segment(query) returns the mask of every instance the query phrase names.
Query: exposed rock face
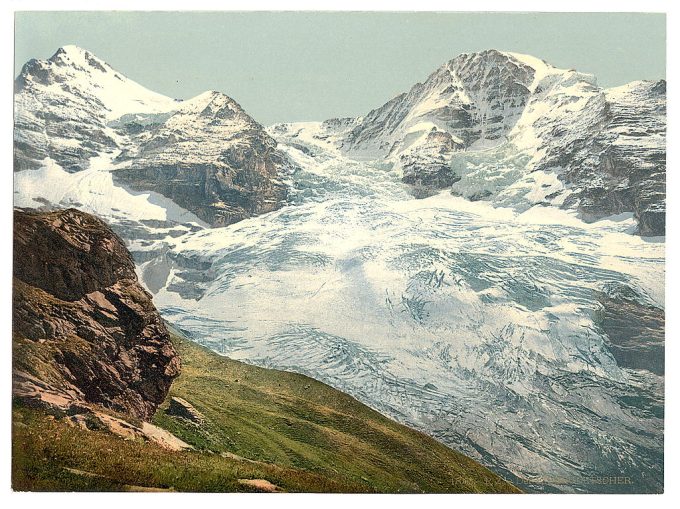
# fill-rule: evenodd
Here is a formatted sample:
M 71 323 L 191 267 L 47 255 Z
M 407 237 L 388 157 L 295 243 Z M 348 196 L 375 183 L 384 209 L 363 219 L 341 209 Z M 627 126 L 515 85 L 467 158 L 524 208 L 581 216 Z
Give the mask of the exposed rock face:
M 594 136 L 588 137 L 582 148 L 566 157 L 554 153 L 554 160 L 547 159 L 542 165 L 548 167 L 562 164 L 566 170 L 563 175 L 564 180 L 571 183 L 574 191 L 565 204 L 577 203 L 582 212 L 596 218 L 606 215 L 630 211 L 635 213 L 641 235 L 657 235 L 665 233 L 666 157 L 665 141 L 666 115 L 666 83 L 662 80 L 658 82 L 641 81 L 605 91 L 606 108 L 603 120 L 605 124 Z
M 148 422 L 142 422 L 138 425 L 107 414 L 94 407 L 78 407 L 70 406 L 66 422 L 72 426 L 91 431 L 104 430 L 128 440 L 139 439 L 155 443 L 163 448 L 173 451 L 177 451 L 193 449 L 190 445 L 163 429 Z
M 13 299 L 14 395 L 38 404 L 45 403 L 45 396 L 54 401 L 97 404 L 134 417 L 148 419 L 164 399 L 172 381 L 180 373 L 180 363 L 165 327 L 148 294 L 137 281 L 132 259 L 119 238 L 99 219 L 74 209 L 48 213 L 32 213 L 16 210 L 14 216 L 14 294 Z
M 280 178 L 290 170 L 290 162 L 276 148 L 276 141 L 232 99 L 218 92 L 207 92 L 186 101 L 179 101 L 148 90 L 117 72 L 107 64 L 81 48 L 68 46 L 58 50 L 49 60 L 28 62 L 15 82 L 15 171 L 42 168 L 47 157 L 67 171 L 74 172 L 95 168 L 114 172 L 115 181 L 135 191 L 156 191 L 212 226 L 222 226 L 278 208 L 286 199 L 286 188 Z
M 610 349 L 619 365 L 634 369 L 644 369 L 659 375 L 665 374 L 665 357 L 664 353 L 665 339 L 665 311 L 649 303 L 644 303 L 644 299 L 628 286 L 608 284 L 597 296 L 602 308 L 597 319 L 599 325 L 605 332 L 610 341 Z
M 598 87 L 594 77 L 572 70 L 558 69 L 532 56 L 490 50 L 459 56 L 439 68 L 423 82 L 358 119 L 325 122 L 319 131 L 335 141 L 348 156 L 357 159 L 387 159 L 403 172 L 403 181 L 414 186 L 418 194 L 424 196 L 449 187 L 454 194 L 473 200 L 483 199 L 521 210 L 537 205 L 549 205 L 578 210 L 585 220 L 596 220 L 609 215 L 632 212 L 638 220 L 640 235 L 663 235 L 665 231 L 665 82 L 634 82 L 625 86 L 606 90 Z
M 170 415 L 178 416 L 191 421 L 196 424 L 202 424 L 206 418 L 191 404 L 182 398 L 176 397 L 172 397 L 166 413 Z
M 119 159 L 127 162 L 114 173 L 116 180 L 135 190 L 153 190 L 169 198 L 213 226 L 224 226 L 248 217 L 273 210 L 279 207 L 286 195 L 286 188 L 278 178 L 279 173 L 288 163 L 276 149 L 276 142 L 234 101 L 225 95 L 217 92 L 208 92 L 186 102 L 164 122 L 138 133 L 133 144 L 120 155 Z

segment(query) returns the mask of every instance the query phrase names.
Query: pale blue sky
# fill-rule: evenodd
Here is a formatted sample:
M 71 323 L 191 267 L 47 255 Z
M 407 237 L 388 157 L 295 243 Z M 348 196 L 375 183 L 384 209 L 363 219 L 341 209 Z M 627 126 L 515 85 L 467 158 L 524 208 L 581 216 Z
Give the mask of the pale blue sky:
M 657 79 L 665 77 L 665 18 L 664 14 L 558 13 L 414 13 L 220 12 L 25 12 L 16 14 L 15 74 L 29 58 L 49 58 L 61 45 L 74 44 L 88 49 L 127 76 L 160 93 L 184 99 L 210 89 L 222 91 L 237 100 L 255 119 L 264 124 L 283 121 L 320 120 L 333 117 L 362 115 L 425 78 L 436 68 L 460 53 L 492 48 L 531 54 L 558 66 L 593 73 L 601 85 L 614 86 L 638 79 Z

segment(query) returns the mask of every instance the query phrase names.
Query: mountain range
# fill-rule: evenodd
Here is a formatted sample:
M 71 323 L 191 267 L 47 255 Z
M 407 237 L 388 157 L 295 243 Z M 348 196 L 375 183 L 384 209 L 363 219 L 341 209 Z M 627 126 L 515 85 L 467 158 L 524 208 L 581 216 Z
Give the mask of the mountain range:
M 400 169 L 403 181 L 416 187 L 418 192 L 428 194 L 445 188 L 470 200 L 488 200 L 495 204 L 525 210 L 536 205 L 576 209 L 588 222 L 629 211 L 635 215 L 640 235 L 663 235 L 665 230 L 665 81 L 650 82 L 640 81 L 610 89 L 599 88 L 594 76 L 571 70 L 558 69 L 537 58 L 519 54 L 490 50 L 458 56 L 440 67 L 425 80 L 360 118 L 335 119 L 324 122 L 313 136 L 332 141 L 351 159 L 386 159 Z
M 72 207 L 101 217 L 122 238 L 133 259 L 140 284 L 151 293 L 162 318 L 193 341 L 219 353 L 260 366 L 303 373 L 343 391 L 376 410 L 452 446 L 529 491 L 660 491 L 663 479 L 665 153 L 665 81 L 640 81 L 604 90 L 591 75 L 555 67 L 535 57 L 493 50 L 459 55 L 407 91 L 361 117 L 261 126 L 226 94 L 210 91 L 182 101 L 146 90 L 84 49 L 66 45 L 48 60 L 29 60 L 15 81 L 14 206 L 48 211 Z M 636 483 L 604 487 L 587 481 L 609 471 L 637 477 Z
M 538 204 L 576 209 L 588 221 L 623 213 L 634 213 L 640 235 L 664 235 L 665 226 L 665 82 L 636 82 L 610 89 L 601 89 L 593 76 L 571 70 L 558 69 L 535 57 L 490 50 L 458 56 L 440 67 L 425 80 L 360 118 L 332 119 L 321 124 L 314 135 L 333 142 L 350 158 L 390 161 L 402 172 L 403 180 L 425 194 L 444 189 L 471 200 L 483 200 L 524 210 Z M 287 196 L 283 178 L 293 168 L 276 148 L 276 142 L 232 99 L 222 93 L 209 91 L 186 101 L 175 100 L 150 91 L 127 78 L 90 53 L 72 45 L 60 49 L 47 61 L 30 60 L 16 79 L 15 170 L 38 168 L 48 156 L 68 172 L 91 167 L 93 157 L 111 156 L 117 180 L 137 191 L 156 191 L 215 227 L 278 208 Z
M 135 190 L 159 192 L 212 226 L 223 226 L 252 215 L 276 209 L 284 199 L 286 190 L 277 177 L 286 170 L 286 162 L 275 149 L 276 143 L 234 100 L 219 92 L 207 92 L 186 101 L 175 100 L 150 91 L 130 80 L 87 51 L 74 46 L 65 46 L 47 61 L 32 60 L 25 65 L 15 82 L 15 170 L 37 169 L 47 156 L 68 172 L 77 172 L 93 166 L 93 159 L 103 158 L 116 168 L 115 179 Z

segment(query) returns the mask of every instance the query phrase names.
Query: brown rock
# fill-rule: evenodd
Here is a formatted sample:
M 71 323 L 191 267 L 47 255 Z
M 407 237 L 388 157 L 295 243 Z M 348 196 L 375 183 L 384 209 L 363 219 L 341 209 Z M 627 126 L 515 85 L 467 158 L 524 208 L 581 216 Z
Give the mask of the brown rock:
M 142 422 L 139 426 L 121 419 L 91 408 L 81 408 L 79 413 L 70 416 L 65 420 L 70 425 L 87 431 L 104 430 L 128 440 L 140 439 L 146 441 L 152 442 L 166 449 L 173 451 L 178 451 L 192 449 L 194 448 L 169 432 L 147 422 Z
M 238 479 L 238 482 L 243 485 L 251 487 L 263 492 L 267 492 L 271 493 L 284 491 L 280 487 L 276 485 L 265 479 Z
M 14 292 L 13 297 L 14 395 L 33 403 L 61 405 L 61 398 L 95 404 L 141 419 L 148 419 L 164 399 L 172 381 L 180 372 L 180 363 L 165 327 L 147 292 L 138 283 L 132 258 L 121 240 L 98 218 L 73 209 L 46 213 L 34 213 L 17 210 L 14 215 Z
M 189 420 L 197 424 L 202 424 L 205 420 L 203 415 L 188 402 L 182 398 L 176 397 L 172 397 L 168 408 L 166 412 L 167 414 L 181 417 Z

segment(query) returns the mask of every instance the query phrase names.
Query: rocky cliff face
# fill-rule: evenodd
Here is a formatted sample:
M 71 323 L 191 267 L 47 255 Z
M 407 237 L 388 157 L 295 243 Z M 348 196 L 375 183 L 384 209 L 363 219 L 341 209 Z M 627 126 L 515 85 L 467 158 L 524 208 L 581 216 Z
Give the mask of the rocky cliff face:
M 587 138 L 581 146 L 565 157 L 556 151 L 542 163 L 542 167 L 561 166 L 565 168 L 563 180 L 572 184 L 573 193 L 564 204 L 576 204 L 585 215 L 596 218 L 602 215 L 633 211 L 638 221 L 640 235 L 657 235 L 665 233 L 666 158 L 665 139 L 666 117 L 666 84 L 663 80 L 658 82 L 640 81 L 621 87 L 605 90 L 606 109 L 603 116 L 603 127 Z
M 138 283 L 132 258 L 119 238 L 99 219 L 75 209 L 47 213 L 39 213 L 16 210 L 14 214 L 13 376 L 14 394 L 27 402 L 67 409 L 79 404 L 96 404 L 141 419 L 148 419 L 165 397 L 172 381 L 180 373 L 180 363 L 165 327 L 148 294 Z
M 449 187 L 454 194 L 473 200 L 482 199 L 523 210 L 535 205 L 547 205 L 575 209 L 588 221 L 626 212 L 635 214 L 641 235 L 664 235 L 665 228 L 665 82 L 637 82 L 609 90 L 598 87 L 595 77 L 572 70 L 558 69 L 532 56 L 490 50 L 460 55 L 438 69 L 423 82 L 361 118 L 323 123 L 316 137 L 332 139 L 346 155 L 356 159 L 386 159 L 402 171 L 404 181 L 424 195 Z
M 207 92 L 189 100 L 179 101 L 148 90 L 124 76 L 87 51 L 71 45 L 60 49 L 48 60 L 30 60 L 15 81 L 15 171 L 36 169 L 54 163 L 70 173 L 94 169 L 113 172 L 116 182 L 135 191 L 158 192 L 212 226 L 221 226 L 278 208 L 286 198 L 286 189 L 280 179 L 290 168 L 285 156 L 276 149 L 276 142 L 232 99 L 221 93 Z
M 135 190 L 152 190 L 170 198 L 180 206 L 195 213 L 202 220 L 214 226 L 224 226 L 248 217 L 273 210 L 280 206 L 286 195 L 286 188 L 278 178 L 279 172 L 286 167 L 287 161 L 276 149 L 276 143 L 234 100 L 218 92 L 208 92 L 186 102 L 163 122 L 140 130 L 134 121 L 122 125 L 135 141 L 117 157 L 123 163 L 114 175 L 117 181 Z

